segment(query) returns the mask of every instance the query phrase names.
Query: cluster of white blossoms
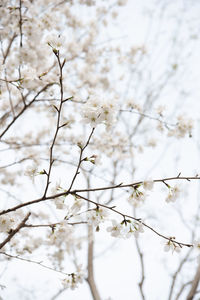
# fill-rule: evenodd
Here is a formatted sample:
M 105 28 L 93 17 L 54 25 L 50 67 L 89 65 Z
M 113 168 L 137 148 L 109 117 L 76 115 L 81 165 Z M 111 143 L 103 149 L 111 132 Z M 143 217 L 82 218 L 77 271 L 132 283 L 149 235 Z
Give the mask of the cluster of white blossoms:
M 108 210 L 105 209 L 101 207 L 99 207 L 93 210 L 88 211 L 87 214 L 87 220 L 88 224 L 92 225 L 96 227 L 100 225 L 99 224 L 105 221 L 106 219 L 107 221 L 108 214 L 109 216 Z
M 109 127 L 110 126 L 112 126 L 116 119 L 117 106 L 115 101 L 113 100 L 108 100 L 102 99 L 100 96 L 98 97 L 94 95 L 90 97 L 90 99 L 84 104 L 82 112 L 83 123 L 89 123 L 93 128 L 102 123 Z
M 108 227 L 107 230 L 107 231 L 111 233 L 111 236 L 119 238 L 123 238 L 125 239 L 129 238 L 133 236 L 138 237 L 139 233 L 143 233 L 144 231 L 143 224 L 139 222 L 128 220 L 124 220 L 120 223 L 115 220 L 112 220 L 112 226 Z
M 39 174 L 38 170 L 38 166 L 36 164 L 32 164 L 32 165 L 27 166 L 26 171 L 25 169 L 24 175 L 30 177 L 32 179 L 34 179 L 32 178 Z
M 80 212 L 80 211 L 84 204 L 83 200 L 80 199 L 75 197 L 74 203 L 73 204 L 70 208 L 70 213 L 71 215 L 75 215 L 76 213 Z
M 67 242 L 69 243 L 74 232 L 74 228 L 73 226 L 68 224 L 66 220 L 65 220 L 57 226 L 56 227 L 53 233 L 53 234 L 50 235 L 50 239 L 49 240 L 50 244 L 52 244 L 56 246 L 60 246 L 63 243 Z
M 140 207 L 143 203 L 144 205 L 144 202 L 146 198 L 146 194 L 145 190 L 143 191 L 139 190 L 138 186 L 137 188 L 134 188 L 131 194 L 128 199 L 128 201 L 131 205 L 135 207 Z
M 186 134 L 192 135 L 191 134 L 191 132 L 193 128 L 193 120 L 182 115 L 181 115 L 177 117 L 177 124 L 175 128 L 170 130 L 169 129 L 168 136 L 173 136 L 177 138 L 182 138 L 186 136 Z
M 95 148 L 94 149 L 95 151 L 99 150 L 99 156 L 106 155 L 104 156 L 112 157 L 112 159 L 114 159 L 118 161 L 127 158 L 129 154 L 128 150 L 129 150 L 128 146 L 129 142 L 128 138 L 126 134 L 114 129 L 111 135 L 109 131 L 105 131 L 101 132 L 98 136 L 93 136 L 94 145 L 90 145 Z
M 169 189 L 168 195 L 165 201 L 168 203 L 171 202 L 175 202 L 180 195 L 181 191 L 177 185 L 176 185 L 173 187 L 170 186 L 168 187 Z
M 22 69 L 21 73 L 20 84 L 23 88 L 34 90 L 41 86 L 42 81 L 40 80 L 39 76 L 34 68 L 28 67 L 30 68 L 26 68 Z
M 150 179 L 148 179 L 144 181 L 144 182 L 137 186 L 133 187 L 133 189 L 128 199 L 128 201 L 131 205 L 135 207 L 139 207 L 143 204 L 144 204 L 147 194 L 147 190 L 148 191 L 152 190 L 154 185 L 154 181 Z
M 167 252 L 172 251 L 172 253 L 175 252 L 179 253 L 181 251 L 181 247 L 177 244 L 171 241 L 171 240 L 167 240 L 169 241 L 165 242 L 164 247 L 164 251 Z
M 4 215 L 0 216 L 0 232 L 5 233 L 9 232 L 14 227 L 16 223 L 16 221 L 13 217 L 8 214 L 6 215 Z
M 62 210 L 67 208 L 66 204 L 65 203 L 65 199 L 66 197 L 65 196 L 61 196 L 61 197 L 55 199 L 54 203 L 57 209 Z
M 60 196 L 54 199 L 54 203 L 57 209 L 61 210 L 65 210 L 66 213 L 67 211 L 66 219 L 69 217 L 75 216 L 76 214 L 80 212 L 81 209 L 84 204 L 83 200 L 82 200 L 79 198 L 72 196 L 70 197 L 68 194 L 68 201 L 69 205 L 68 206 L 65 202 L 67 195 L 62 195 L 64 196 Z M 51 191 L 53 195 L 54 194 L 61 193 L 65 193 L 68 191 L 66 190 L 60 186 L 60 183 L 58 182 L 55 187 L 53 187 Z
M 85 277 L 84 271 L 82 270 L 81 266 L 78 266 L 77 269 L 76 273 L 69 274 L 66 278 L 62 280 L 62 285 L 63 283 L 64 288 L 69 288 L 73 290 L 77 288 L 79 283 L 82 283 Z

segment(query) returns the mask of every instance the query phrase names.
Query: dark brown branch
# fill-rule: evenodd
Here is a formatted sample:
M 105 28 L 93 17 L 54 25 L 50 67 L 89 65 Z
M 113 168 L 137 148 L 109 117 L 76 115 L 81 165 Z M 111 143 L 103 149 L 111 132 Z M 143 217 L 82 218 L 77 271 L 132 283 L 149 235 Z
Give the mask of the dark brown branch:
M 24 227 L 26 222 L 30 216 L 31 214 L 32 213 L 28 213 L 22 221 L 17 227 L 16 229 L 11 229 L 11 231 L 8 236 L 0 245 L 0 249 L 4 247 L 12 238 L 16 233 L 20 231 L 20 229 Z
M 70 192 L 72 193 L 77 193 L 91 191 L 97 191 L 108 190 L 117 188 L 121 188 L 132 187 L 143 184 L 144 181 L 137 181 L 139 182 L 128 183 L 130 184 L 125 184 L 121 183 L 116 185 L 105 187 L 94 188 L 88 189 L 77 189 Z M 197 176 L 185 177 L 181 176 L 171 177 L 161 179 L 157 179 L 153 180 L 154 183 L 158 183 L 159 182 L 164 183 L 165 181 L 180 180 L 187 180 L 187 181 L 200 179 L 200 177 L 198 174 Z
M 176 241 L 174 238 L 165 236 L 157 231 L 153 228 L 145 223 L 139 218 L 135 218 L 132 216 L 127 215 L 115 209 L 115 207 L 106 206 L 106 205 L 98 203 L 89 199 L 84 197 L 76 192 L 81 191 L 87 192 L 107 189 L 118 188 L 127 187 L 131 187 L 144 183 L 142 181 L 125 185 L 121 184 L 103 188 L 90 189 L 90 188 L 82 190 L 80 190 L 68 191 L 49 196 L 42 197 L 38 199 L 33 200 L 20 204 L 16 206 L 0 212 L 0 216 L 1 215 L 8 213 L 12 211 L 15 211 L 23 207 L 49 200 L 55 199 L 62 196 L 66 196 L 69 194 L 73 195 L 97 206 L 97 207 L 100 206 L 110 210 L 120 215 L 124 218 L 128 218 L 140 223 L 142 225 L 148 228 L 152 231 L 157 235 L 169 241 L 175 245 L 177 245 L 181 248 L 183 246 L 189 247 L 193 247 L 193 244 L 190 244 Z M 160 182 L 179 179 L 182 180 L 187 180 L 187 181 L 191 180 L 200 179 L 200 177 L 197 176 L 193 177 L 180 177 L 179 175 L 176 177 L 172 177 L 154 180 L 154 182 Z
M 181 246 L 192 247 L 194 246 L 191 244 L 179 242 L 177 241 L 173 238 L 165 236 L 157 231 L 155 229 L 143 222 L 142 221 L 140 218 L 136 218 L 132 216 L 125 214 L 117 210 L 113 207 L 110 207 L 103 204 L 101 204 L 86 198 L 80 195 L 76 194 L 74 194 L 78 197 L 91 203 L 92 203 L 98 207 L 103 207 L 112 211 L 122 216 L 123 218 L 124 219 L 129 218 L 127 219 L 131 219 L 139 223 L 145 227 L 149 229 L 155 233 L 157 235 L 169 241 L 174 244 L 178 245 L 181 249 L 183 247 Z

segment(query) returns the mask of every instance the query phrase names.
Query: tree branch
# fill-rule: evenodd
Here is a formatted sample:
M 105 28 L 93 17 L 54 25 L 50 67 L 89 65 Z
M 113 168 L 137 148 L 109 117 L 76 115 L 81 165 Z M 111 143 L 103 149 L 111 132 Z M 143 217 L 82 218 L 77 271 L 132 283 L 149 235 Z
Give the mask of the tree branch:
M 27 221 L 31 214 L 32 213 L 28 213 L 22 221 L 17 227 L 17 228 L 13 230 L 11 228 L 11 231 L 8 236 L 0 245 L 0 249 L 4 247 L 12 238 L 16 233 L 20 231 L 21 228 L 25 226 L 26 221 Z

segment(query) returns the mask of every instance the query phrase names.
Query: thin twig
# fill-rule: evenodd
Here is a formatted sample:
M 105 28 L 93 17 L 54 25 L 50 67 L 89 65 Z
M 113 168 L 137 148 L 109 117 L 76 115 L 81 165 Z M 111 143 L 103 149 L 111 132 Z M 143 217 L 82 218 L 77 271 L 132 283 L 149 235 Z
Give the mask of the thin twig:
M 80 147 L 80 154 L 78 163 L 75 174 L 74 175 L 72 180 L 68 191 L 70 191 L 74 183 L 76 178 L 79 173 L 79 171 L 81 164 L 83 160 L 82 161 L 82 156 L 84 151 L 88 145 L 92 136 L 94 132 L 95 128 L 92 128 L 92 130 L 85 145 L 82 147 Z
M 26 258 L 20 257 L 22 256 L 17 256 L 9 254 L 5 252 L 0 252 L 0 254 L 2 254 L 10 258 L 12 258 L 20 260 L 31 263 L 36 264 L 42 267 L 52 271 L 60 273 L 64 275 L 68 275 L 67 276 L 71 275 L 71 273 L 66 273 L 62 271 L 58 270 L 55 269 L 45 265 L 40 262 L 34 261 Z
M 165 236 L 159 232 L 149 225 L 143 222 L 140 218 L 136 218 L 132 216 L 125 214 L 117 210 L 113 207 L 110 207 L 103 204 L 101 204 L 86 198 L 80 195 L 76 194 L 74 194 L 78 197 L 91 203 L 92 203 L 98 207 L 98 206 L 103 207 L 112 211 L 122 216 L 124 220 L 125 219 L 128 218 L 140 223 L 142 225 L 154 232 L 157 235 L 169 241 L 174 244 L 176 244 L 181 248 L 183 247 L 181 246 L 192 247 L 193 247 L 193 244 L 190 244 L 176 241 L 174 238 Z
M 53 156 L 53 151 L 56 140 L 60 126 L 61 113 L 63 102 L 64 97 L 63 84 L 63 68 L 65 64 L 65 61 L 62 62 L 64 63 L 61 63 L 60 58 L 59 51 L 53 51 L 57 59 L 59 67 L 60 74 L 59 78 L 60 86 L 60 104 L 58 109 L 56 106 L 54 106 L 57 112 L 57 117 L 56 128 L 51 146 L 50 145 L 49 163 L 49 168 L 47 174 L 46 172 L 47 177 L 46 184 L 43 197 L 44 199 L 46 195 L 49 187 L 50 181 L 51 172 L 53 163 L 54 163 Z
M 136 182 L 125 184 L 122 183 L 115 185 L 105 187 L 93 188 L 89 189 L 90 192 L 91 191 L 98 191 L 114 189 L 119 188 L 133 187 L 136 186 L 143 184 L 144 181 L 139 181 L 137 182 Z M 165 184 L 166 181 L 179 180 L 187 180 L 187 181 L 200 179 L 200 176 L 198 175 L 196 176 L 187 177 L 179 176 L 173 177 L 169 177 L 161 179 L 156 179 L 152 181 L 155 183 L 161 182 Z M 72 190 L 71 193 L 75 193 L 86 192 L 88 191 L 88 189 L 75 189 L 77 190 Z

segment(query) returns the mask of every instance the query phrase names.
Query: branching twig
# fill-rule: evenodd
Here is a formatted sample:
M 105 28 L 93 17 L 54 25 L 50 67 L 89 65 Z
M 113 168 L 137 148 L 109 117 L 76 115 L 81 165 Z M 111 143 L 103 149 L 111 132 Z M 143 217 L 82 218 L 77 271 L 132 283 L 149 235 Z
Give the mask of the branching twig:
M 170 237 L 164 236 L 164 235 L 160 233 L 152 227 L 143 222 L 140 218 L 136 218 L 132 216 L 125 214 L 117 210 L 113 207 L 110 207 L 103 204 L 101 204 L 86 198 L 80 195 L 76 194 L 74 194 L 78 197 L 91 203 L 92 203 L 98 207 L 103 207 L 112 211 L 122 216 L 124 220 L 125 219 L 128 218 L 140 223 L 142 225 L 146 227 L 152 231 L 157 235 L 169 241 L 174 244 L 176 244 L 180 247 L 182 248 L 182 246 L 191 247 L 193 247 L 193 244 L 184 243 L 176 241 L 175 239 Z
M 120 183 L 120 184 L 105 187 L 93 188 L 89 189 L 90 192 L 91 191 L 98 191 L 114 189 L 119 188 L 133 187 L 136 186 L 143 184 L 143 181 L 137 181 L 139 182 L 135 182 L 127 184 Z M 179 180 L 187 180 L 187 181 L 200 179 L 200 175 L 188 177 L 179 176 L 179 175 L 175 177 L 170 177 L 161 179 L 157 179 L 153 180 L 154 183 L 161 182 L 165 184 L 166 181 Z M 71 192 L 71 193 L 75 193 L 86 192 L 88 191 L 88 189 L 77 189 L 72 191 Z
M 60 74 L 59 78 L 60 88 L 60 104 L 58 109 L 55 105 L 54 108 L 56 109 L 57 113 L 57 117 L 56 128 L 52 143 L 50 148 L 49 161 L 49 169 L 47 173 L 46 172 L 47 178 L 46 184 L 45 188 L 43 198 L 46 196 L 50 182 L 50 178 L 51 174 L 52 166 L 54 162 L 53 157 L 53 150 L 60 127 L 60 123 L 61 113 L 64 97 L 63 84 L 63 68 L 65 64 L 65 59 L 61 64 L 60 58 L 59 51 L 55 50 L 53 51 L 57 59 L 59 67 Z
M 114 188 L 133 187 L 143 183 L 143 181 L 139 181 L 141 182 L 137 182 L 129 184 L 120 184 L 112 186 L 99 188 L 95 188 L 91 189 L 92 188 L 78 190 L 68 191 L 56 194 L 49 196 L 42 197 L 38 199 L 33 200 L 20 204 L 16 206 L 0 212 L 0 216 L 1 215 L 14 211 L 15 211 L 21 208 L 41 202 L 49 200 L 55 199 L 62 196 L 66 196 L 70 194 L 82 199 L 97 206 L 97 207 L 100 206 L 110 210 L 120 215 L 124 218 L 128 218 L 138 222 L 142 225 L 148 228 L 152 231 L 157 235 L 169 241 L 174 244 L 178 245 L 180 247 L 184 246 L 189 247 L 193 247 L 193 244 L 190 244 L 176 241 L 174 238 L 169 237 L 165 236 L 157 231 L 153 228 L 145 223 L 139 218 L 135 218 L 132 216 L 130 216 L 119 211 L 114 208 L 116 207 L 112 207 L 102 204 L 96 202 L 80 195 L 78 192 L 87 192 L 105 190 L 113 189 Z M 154 180 L 155 183 L 160 182 L 165 183 L 165 181 L 176 180 L 188 180 L 186 181 L 195 180 L 199 180 L 200 178 L 199 176 L 187 177 L 180 177 L 180 173 L 178 176 L 159 179 Z
M 68 191 L 70 191 L 74 183 L 76 178 L 79 173 L 79 171 L 81 164 L 83 160 L 82 161 L 82 156 L 85 149 L 88 145 L 92 136 L 94 132 L 95 128 L 92 128 L 92 130 L 85 145 L 82 148 L 80 145 L 80 154 L 78 163 L 75 174 L 74 175 L 72 180 Z

